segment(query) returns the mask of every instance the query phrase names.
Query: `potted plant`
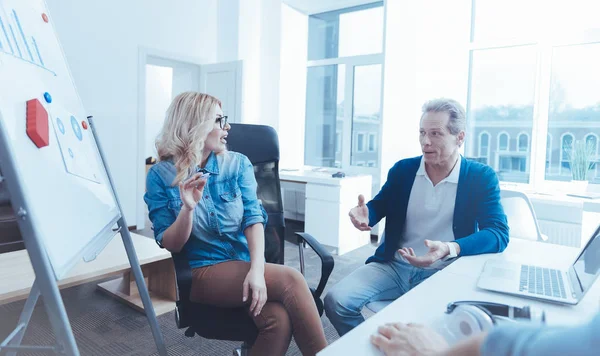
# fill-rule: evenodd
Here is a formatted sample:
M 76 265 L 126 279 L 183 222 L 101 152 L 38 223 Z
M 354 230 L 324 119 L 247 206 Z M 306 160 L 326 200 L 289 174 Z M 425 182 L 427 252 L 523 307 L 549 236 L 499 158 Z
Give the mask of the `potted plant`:
M 576 140 L 573 144 L 570 150 L 570 166 L 572 177 L 572 184 L 573 188 L 578 194 L 586 191 L 588 183 L 588 173 L 592 165 L 592 160 L 596 150 L 594 143 L 580 140 Z

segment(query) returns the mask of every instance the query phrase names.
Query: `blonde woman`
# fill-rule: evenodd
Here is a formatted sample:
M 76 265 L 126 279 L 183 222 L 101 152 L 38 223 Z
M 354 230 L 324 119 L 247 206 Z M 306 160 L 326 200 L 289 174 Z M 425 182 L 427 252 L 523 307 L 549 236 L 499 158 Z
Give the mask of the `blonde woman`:
M 187 91 L 177 96 L 169 107 L 163 129 L 156 142 L 160 162 L 153 166 L 148 173 L 146 200 L 157 243 L 172 252 L 186 252 L 191 265 L 193 279 L 190 300 L 220 307 L 235 307 L 246 306 L 258 329 L 259 333 L 250 355 L 284 355 L 293 335 L 303 355 L 314 355 L 327 345 L 317 308 L 304 278 L 297 270 L 281 265 L 264 263 L 264 226 L 267 217 L 256 195 L 257 186 L 252 165 L 246 156 L 226 149 L 227 137 L 230 127 L 222 111 L 220 101 L 209 95 Z

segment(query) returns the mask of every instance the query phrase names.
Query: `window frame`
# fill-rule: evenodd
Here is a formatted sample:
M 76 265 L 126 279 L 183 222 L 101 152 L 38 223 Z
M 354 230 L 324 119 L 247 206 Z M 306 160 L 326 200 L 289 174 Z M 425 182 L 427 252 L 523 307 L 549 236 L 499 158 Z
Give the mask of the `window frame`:
M 547 133 L 546 149 L 546 153 L 545 162 L 548 162 L 550 167 L 552 164 L 552 157 L 553 159 L 552 149 L 553 137 L 551 133 Z M 550 143 L 549 148 L 550 146 L 550 150 L 548 150 L 548 143 Z
M 503 152 L 510 152 L 510 138 L 511 140 L 510 134 L 506 131 L 502 130 L 504 131 L 500 131 L 497 136 L 497 150 L 496 150 L 498 153 Z M 507 137 L 506 144 L 506 149 L 501 149 L 501 136 L 505 136 Z
M 381 174 L 380 168 L 382 155 L 382 152 L 377 145 L 381 142 L 383 115 L 384 79 L 385 67 L 386 10 L 384 1 L 374 1 L 373 3 L 349 7 L 332 11 L 339 14 L 364 10 L 381 6 L 384 12 L 383 19 L 383 25 L 382 52 L 378 53 L 320 59 L 307 59 L 307 68 L 314 67 L 332 65 L 343 65 L 345 73 L 344 84 L 343 121 L 341 133 L 341 160 L 339 168 L 348 173 L 355 174 L 368 174 L 373 176 L 375 182 Z M 354 88 L 355 68 L 361 66 L 367 66 L 370 65 L 381 65 L 380 123 L 378 132 L 375 134 L 375 138 L 378 166 L 374 167 L 360 166 L 352 165 L 352 150 L 355 145 L 353 138 L 352 126 L 353 120 Z M 368 135 L 365 135 L 365 152 L 368 152 Z M 364 161 L 356 162 L 365 164 Z M 306 46 L 310 45 L 309 41 Z
M 344 57 L 319 60 L 313 60 L 307 61 L 307 67 L 316 67 L 330 65 L 344 65 L 345 75 L 344 101 L 343 108 L 344 113 L 343 118 L 343 127 L 341 135 L 342 146 L 341 149 L 342 157 L 340 169 L 353 173 L 367 174 L 375 176 L 380 176 L 380 167 L 355 166 L 351 164 L 352 157 L 352 149 L 356 144 L 352 137 L 353 108 L 354 98 L 354 89 L 355 67 L 371 65 L 381 65 L 381 101 L 380 106 L 382 109 L 380 119 L 383 123 L 383 99 L 384 77 L 384 53 L 378 54 L 362 55 L 351 57 Z M 376 143 L 381 142 L 381 126 L 380 124 L 378 133 L 376 133 Z M 379 150 L 378 159 L 381 163 L 381 150 Z
M 567 135 L 571 137 L 571 144 L 575 141 L 575 137 L 573 133 L 570 132 L 572 131 L 567 131 L 560 136 L 560 143 L 559 164 L 559 168 L 558 175 L 561 176 L 563 175 L 562 169 L 563 171 L 563 163 L 565 160 L 563 156 L 564 156 L 564 149 L 563 147 L 564 143 L 564 139 Z M 565 162 L 569 162 L 568 158 Z
M 594 179 L 598 179 L 599 165 L 598 166 L 599 146 L 600 146 L 599 139 L 600 139 L 599 135 L 593 132 L 588 132 L 584 137 L 584 143 L 585 141 L 587 146 L 587 143 L 588 137 L 595 137 L 595 146 L 594 159 L 595 165 L 593 170 L 594 172 Z
M 569 46 L 600 44 L 600 33 L 593 33 L 558 35 L 553 38 L 542 37 L 538 38 L 529 37 L 505 39 L 475 40 L 475 9 L 477 0 L 471 0 L 470 35 L 468 47 L 469 55 L 467 91 L 467 115 L 470 116 L 473 64 L 473 53 L 480 50 L 509 48 L 521 46 L 536 46 L 537 60 L 535 79 L 535 89 L 533 105 L 533 118 L 531 134 L 529 138 L 529 153 L 527 163 L 529 175 L 529 183 L 518 183 L 506 181 L 500 181 L 500 185 L 528 191 L 547 191 L 568 190 L 572 186 L 570 181 L 558 181 L 546 179 L 546 158 L 549 157 L 550 166 L 555 158 L 551 151 L 547 157 L 547 149 L 548 137 L 552 145 L 553 138 L 548 130 L 549 122 L 550 97 L 552 81 L 552 71 L 553 49 Z M 562 169 L 562 136 L 561 134 L 559 161 L 559 173 Z M 476 129 L 476 125 L 474 123 L 466 125 L 472 134 Z M 499 166 L 499 154 L 507 151 L 498 151 L 496 155 L 497 168 Z M 517 138 L 516 153 L 525 153 L 519 150 L 519 143 Z M 599 187 L 595 189 L 600 189 L 600 184 L 593 184 Z M 509 151 L 510 153 L 510 135 L 509 137 Z M 498 141 L 496 147 L 499 148 L 499 139 Z M 600 146 L 598 140 L 597 150 Z

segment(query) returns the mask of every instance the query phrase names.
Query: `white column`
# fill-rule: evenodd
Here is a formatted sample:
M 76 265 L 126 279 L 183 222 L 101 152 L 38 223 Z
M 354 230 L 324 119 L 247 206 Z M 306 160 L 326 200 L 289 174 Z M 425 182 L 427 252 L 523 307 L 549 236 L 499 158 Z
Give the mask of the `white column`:
M 218 62 L 224 62 L 238 60 L 243 60 L 242 118 L 242 122 L 249 123 L 258 123 L 272 126 L 277 129 L 279 125 L 279 86 L 281 23 L 281 2 L 276 0 L 220 0 L 218 14 Z

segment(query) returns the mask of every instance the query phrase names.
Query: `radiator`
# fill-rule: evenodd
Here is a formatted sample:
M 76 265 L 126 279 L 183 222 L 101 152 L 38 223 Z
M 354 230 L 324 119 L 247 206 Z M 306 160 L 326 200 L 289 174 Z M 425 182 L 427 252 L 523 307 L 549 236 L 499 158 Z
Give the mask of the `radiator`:
M 582 232 L 581 225 L 577 224 L 544 220 L 539 220 L 539 225 L 542 233 L 548 237 L 548 243 L 552 243 L 567 246 L 575 247 L 579 248 L 581 243 L 581 236 Z

